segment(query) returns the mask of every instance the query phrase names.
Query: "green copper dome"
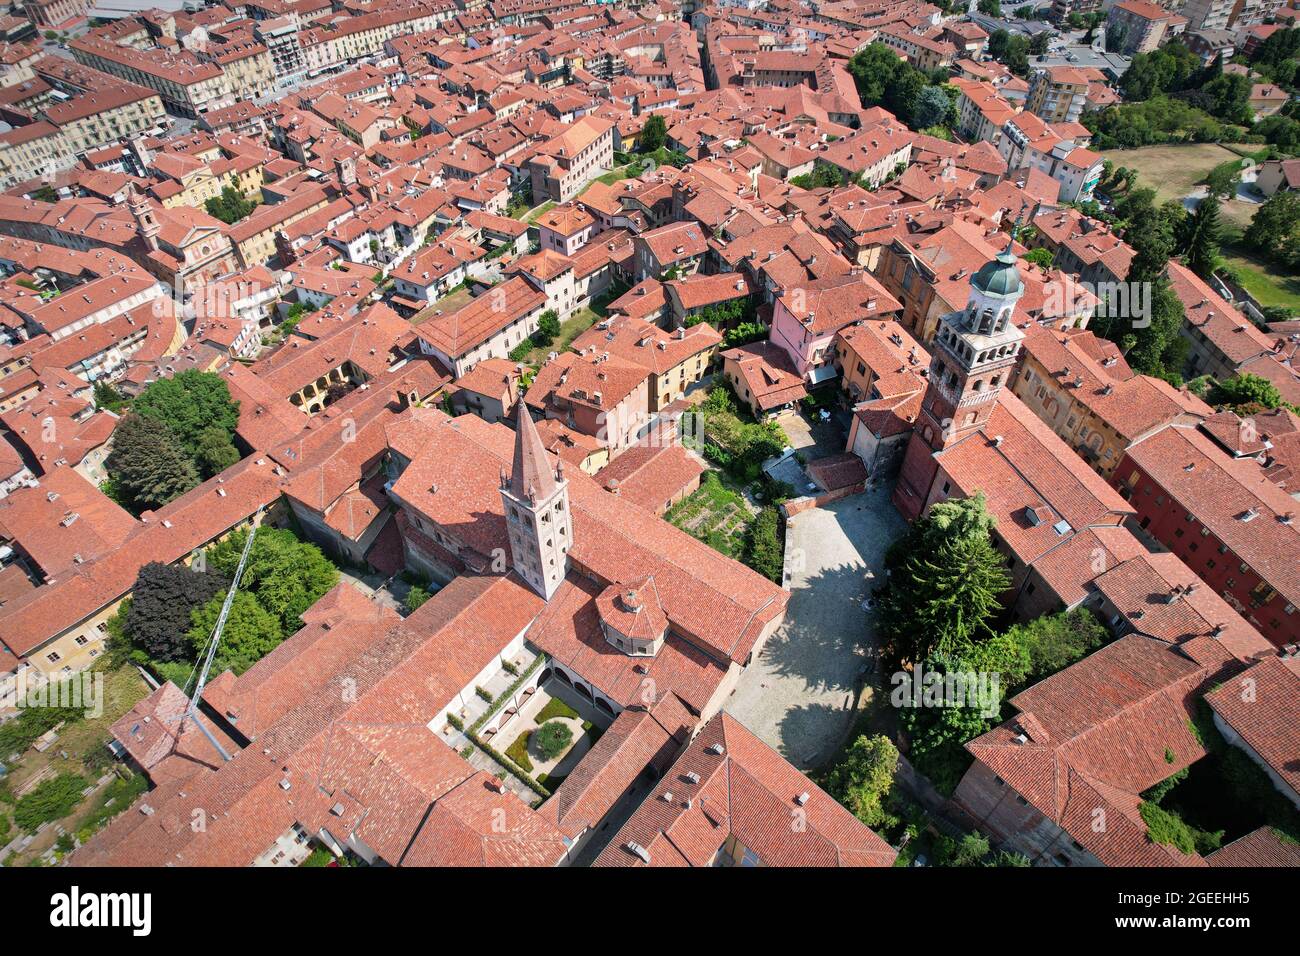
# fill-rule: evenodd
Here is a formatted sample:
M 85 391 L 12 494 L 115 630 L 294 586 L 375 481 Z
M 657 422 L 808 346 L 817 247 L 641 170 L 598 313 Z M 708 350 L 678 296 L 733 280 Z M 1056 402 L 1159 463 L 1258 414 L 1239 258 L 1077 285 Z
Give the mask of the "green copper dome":
M 1009 248 L 979 269 L 972 279 L 972 284 L 983 293 L 999 296 L 1011 296 L 1022 292 L 1023 286 L 1017 267 L 1017 258 Z

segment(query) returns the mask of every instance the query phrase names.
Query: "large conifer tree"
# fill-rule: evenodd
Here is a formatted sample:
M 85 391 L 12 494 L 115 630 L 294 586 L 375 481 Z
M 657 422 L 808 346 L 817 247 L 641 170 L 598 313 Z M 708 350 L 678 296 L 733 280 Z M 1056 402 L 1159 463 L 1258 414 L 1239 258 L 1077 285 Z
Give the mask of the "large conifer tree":
M 990 532 L 996 521 L 987 511 L 982 493 L 973 497 L 936 503 L 927 515 L 915 522 L 905 537 L 892 548 L 885 562 L 891 575 L 881 606 L 882 622 L 896 660 L 916 662 L 935 654 L 953 654 L 972 642 L 991 636 L 990 621 L 1001 608 L 998 597 L 1011 584 L 1002 557 L 993 546 Z
M 105 463 L 107 471 L 125 493 L 142 508 L 157 509 L 199 484 L 199 478 L 191 460 L 166 425 L 152 418 L 132 413 L 127 415 L 118 425 L 113 434 L 114 447 Z

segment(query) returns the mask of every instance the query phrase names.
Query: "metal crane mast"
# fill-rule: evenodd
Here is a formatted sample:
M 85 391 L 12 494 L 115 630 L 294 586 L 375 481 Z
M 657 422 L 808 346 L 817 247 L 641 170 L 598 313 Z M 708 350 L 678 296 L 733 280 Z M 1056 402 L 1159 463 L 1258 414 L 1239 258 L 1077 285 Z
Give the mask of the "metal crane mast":
M 177 731 L 175 739 L 179 740 L 187 720 L 193 718 L 196 725 L 225 761 L 229 761 L 231 757 L 201 720 L 197 719 L 198 704 L 207 680 L 219 642 L 241 580 L 257 529 L 256 517 L 262 513 L 260 507 L 249 532 L 235 572 L 207 647 L 194 691 Z

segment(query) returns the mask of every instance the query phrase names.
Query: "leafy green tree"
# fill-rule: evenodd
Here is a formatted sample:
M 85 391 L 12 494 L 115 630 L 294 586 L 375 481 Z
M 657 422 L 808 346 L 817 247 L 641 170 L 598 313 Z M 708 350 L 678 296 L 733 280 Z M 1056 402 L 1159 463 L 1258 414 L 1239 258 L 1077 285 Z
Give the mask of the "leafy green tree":
M 1104 624 L 1089 610 L 1079 607 L 1068 611 L 1042 616 L 1027 622 L 1013 625 L 1003 637 L 1013 647 L 1024 651 L 1029 668 L 1019 680 L 1015 671 L 1001 669 L 1008 688 L 1019 687 L 1026 679 L 1036 681 L 1053 674 L 1081 659 L 1102 646 L 1109 638 L 1109 633 Z
M 551 760 L 563 753 L 573 740 L 573 732 L 568 725 L 558 720 L 551 720 L 535 731 L 532 737 L 532 743 L 536 746 L 539 756 L 544 760 Z
M 199 477 L 192 462 L 170 430 L 156 419 L 132 412 L 124 417 L 113 432 L 113 449 L 105 461 L 105 467 L 112 481 L 140 508 L 157 509 L 199 484 Z
M 1000 608 L 999 597 L 1011 583 L 1002 558 L 992 544 L 991 533 L 996 521 L 987 511 L 982 493 L 973 497 L 936 503 L 926 516 L 913 523 L 905 537 L 891 548 L 885 561 L 890 577 L 881 602 L 881 619 L 897 660 L 920 661 L 936 653 L 950 654 L 976 640 L 991 636 L 990 621 Z
M 1257 209 L 1243 236 L 1244 243 L 1269 259 L 1289 265 L 1296 260 L 1297 235 L 1300 230 L 1300 193 L 1280 190 Z
M 999 0 L 978 0 L 978 11 L 992 18 L 1001 18 L 1002 14 Z
M 892 79 L 901 62 L 895 52 L 883 43 L 872 43 L 852 57 L 849 64 L 849 71 L 853 77 L 864 106 L 868 107 L 880 105 L 884 102 L 886 87 Z
M 1129 281 L 1149 281 L 1162 274 L 1169 259 L 1176 247 L 1178 233 L 1187 215 L 1179 202 L 1173 200 L 1157 206 L 1155 190 L 1149 187 L 1130 189 L 1115 205 L 1116 213 L 1125 223 L 1124 239 L 1136 252 L 1128 277 Z
M 195 459 L 201 473 L 205 477 L 212 477 L 241 460 L 239 453 L 223 428 L 212 426 L 202 431 L 199 436 Z
M 561 333 L 561 323 L 556 310 L 547 310 L 539 318 L 538 329 L 534 337 L 536 344 L 542 347 L 551 344 Z
M 1154 190 L 1145 187 L 1132 190 L 1116 203 L 1116 213 L 1128 224 L 1123 235 L 1136 252 L 1127 277 L 1129 283 L 1139 283 L 1146 294 L 1133 296 L 1129 302 L 1108 302 L 1099 310 L 1095 328 L 1099 334 L 1119 344 L 1132 366 L 1139 371 L 1181 385 L 1180 373 L 1186 354 L 1187 342 L 1180 334 L 1184 313 L 1180 301 L 1169 286 L 1165 273 L 1168 259 L 1178 246 L 1178 239 L 1188 231 L 1186 212 L 1176 200 L 1156 206 Z
M 1051 269 L 1054 259 L 1053 253 L 1045 248 L 1036 248 L 1028 251 L 1022 258 L 1031 263 L 1045 269 Z
M 993 722 L 987 712 L 997 713 L 1001 704 L 1000 694 L 998 699 L 989 701 L 989 709 L 971 705 L 971 701 L 954 701 L 951 706 L 902 706 L 898 712 L 899 724 L 909 740 L 909 760 L 941 793 L 951 796 L 972 760 L 962 745 L 991 729 Z M 957 656 L 933 655 L 922 662 L 925 675 L 940 675 L 946 684 L 949 674 L 976 675 L 981 671 L 978 662 Z
M 1206 176 L 1205 183 L 1207 187 L 1208 194 L 1213 197 L 1230 199 L 1234 197 L 1241 179 L 1241 166 L 1239 161 L 1232 160 L 1217 166 Z
M 217 428 L 224 430 L 228 438 L 233 435 L 239 419 L 238 402 L 232 400 L 226 383 L 218 374 L 190 369 L 169 378 L 159 379 L 149 385 L 135 400 L 132 407 L 134 412 L 161 422 L 171 431 L 191 457 L 197 454 L 201 438 L 208 429 Z
M 1175 40 L 1154 51 L 1134 55 L 1128 68 L 1119 81 L 1120 92 L 1129 100 L 1145 100 L 1159 93 L 1182 91 L 1192 85 L 1202 72 L 1202 64 L 1199 56 L 1191 51 L 1179 40 Z
M 1207 112 L 1226 122 L 1248 126 L 1253 123 L 1254 115 L 1250 105 L 1252 86 L 1250 79 L 1240 74 L 1221 73 L 1203 86 L 1200 91 L 1208 101 Z
M 1281 150 L 1290 153 L 1300 151 L 1300 125 L 1294 118 L 1278 114 L 1265 118 L 1255 125 L 1253 132 L 1258 135 L 1263 136 L 1267 142 L 1276 146 Z
M 1300 30 L 1292 29 L 1279 29 L 1268 36 L 1263 42 L 1259 44 L 1251 58 L 1251 65 L 1262 72 L 1266 72 L 1289 60 L 1293 61 L 1300 50 Z
M 861 735 L 849 746 L 843 758 L 828 774 L 825 788 L 828 793 L 849 810 L 865 825 L 879 828 L 886 820 L 885 801 L 893 786 L 899 755 L 896 746 L 884 735 L 869 736 Z
M 750 529 L 748 549 L 749 557 L 747 562 L 751 568 L 773 581 L 780 583 L 783 575 L 783 549 L 779 533 L 779 511 L 773 507 L 766 507 L 760 510 Z
M 665 146 L 667 138 L 667 126 L 663 116 L 654 112 L 646 121 L 642 128 L 638 140 L 638 145 L 641 152 L 646 153 L 652 153 Z
M 300 615 L 338 583 L 338 571 L 316 545 L 299 540 L 292 531 L 261 526 L 257 530 L 240 586 L 255 595 L 260 605 L 272 614 L 287 633 L 293 633 L 301 627 Z M 242 530 L 212 547 L 208 553 L 208 566 L 229 577 L 235 573 L 248 531 Z
M 247 217 L 258 203 L 246 199 L 242 193 L 232 187 L 227 186 L 223 188 L 220 195 L 209 199 L 205 203 L 205 208 L 208 214 L 228 224 L 233 224 Z
M 117 413 L 128 404 L 128 399 L 107 381 L 101 379 L 95 383 L 93 394 L 95 405 L 99 408 Z
M 951 860 L 951 865 L 955 867 L 973 867 L 981 865 L 982 861 L 989 855 L 990 847 L 988 838 L 978 833 L 969 833 L 964 836 L 958 844 L 956 851 Z
M 927 76 L 900 59 L 898 67 L 885 90 L 884 107 L 905 122 L 916 116 L 921 100 L 922 93 L 929 87 Z
M 1169 142 L 1232 142 L 1240 139 L 1240 131 L 1231 126 L 1226 126 L 1204 111 L 1182 100 L 1159 94 L 1140 102 L 1131 102 L 1097 111 L 1086 111 L 1080 120 L 1094 135 L 1094 149 L 1132 148 Z
M 134 586 L 125 624 L 125 632 L 130 641 L 156 661 L 175 661 L 187 659 L 191 650 L 186 634 L 191 622 L 191 612 L 227 589 L 228 581 L 215 572 L 199 572 L 184 566 L 150 562 L 140 569 Z
M 1203 278 L 1209 278 L 1212 274 L 1220 255 L 1221 225 L 1219 214 L 1220 204 L 1216 196 L 1211 194 L 1199 204 L 1193 215 L 1188 218 L 1185 231 L 1186 237 L 1184 243 L 1188 268 Z
M 920 91 L 912 117 L 912 128 L 921 129 L 942 124 L 948 119 L 952 104 L 948 95 L 941 87 L 929 86 Z
M 1084 657 L 1107 639 L 1109 633 L 1089 610 L 1074 609 L 1013 626 L 1005 632 L 966 645 L 954 654 L 934 654 L 923 662 L 925 675 L 942 675 L 945 685 L 954 674 L 963 682 L 975 679 L 973 700 L 968 682 L 966 700 L 948 701 L 946 706 L 901 706 L 898 721 L 909 737 L 911 761 L 941 792 L 951 795 L 971 761 L 963 745 L 992 728 L 998 722 L 1004 700 L 1016 689 L 1043 678 Z
M 835 188 L 843 185 L 844 180 L 843 175 L 839 168 L 826 163 L 816 163 L 811 173 L 790 178 L 791 184 L 803 189 L 810 190 L 818 188 Z
M 1131 270 L 1130 282 L 1149 282 L 1146 315 L 1131 315 L 1112 307 L 1099 317 L 1098 332 L 1120 346 L 1131 366 L 1141 373 L 1162 378 L 1174 385 L 1181 385 L 1181 373 L 1189 343 L 1179 334 L 1185 317 L 1182 305 L 1163 274 L 1147 281 L 1134 276 Z
M 1216 382 L 1210 387 L 1207 402 L 1219 409 L 1229 409 L 1239 413 L 1249 414 L 1261 410 L 1272 410 L 1283 404 L 1281 394 L 1277 387 L 1266 378 L 1248 373 L 1235 375 L 1220 382 Z
M 1022 76 L 1028 73 L 1029 40 L 1018 34 L 1011 34 L 1004 29 L 999 29 L 990 34 L 988 52 L 991 57 L 1007 66 L 1014 72 Z
M 264 608 L 252 593 L 241 591 L 236 593 L 214 657 L 214 674 L 230 669 L 239 676 L 281 643 L 285 638 L 278 619 Z M 217 622 L 225 596 L 219 595 L 191 612 L 191 621 L 187 636 L 196 659 L 204 654 Z
M 419 609 L 422 605 L 428 601 L 431 596 L 428 590 L 424 587 L 420 585 L 413 585 L 409 590 L 404 601 L 404 605 L 408 612 L 413 612 Z

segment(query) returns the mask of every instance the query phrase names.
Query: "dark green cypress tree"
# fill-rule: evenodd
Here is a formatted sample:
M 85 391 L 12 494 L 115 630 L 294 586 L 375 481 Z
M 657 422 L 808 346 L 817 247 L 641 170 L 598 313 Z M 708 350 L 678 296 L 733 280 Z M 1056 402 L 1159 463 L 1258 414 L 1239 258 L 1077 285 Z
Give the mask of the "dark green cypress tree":
M 105 463 L 108 473 L 129 496 L 142 508 L 156 509 L 199 484 L 199 478 L 192 462 L 168 428 L 156 419 L 129 413 L 119 424 L 113 434 L 114 446 Z
M 1208 278 L 1212 273 L 1219 255 L 1221 235 L 1220 204 L 1217 198 L 1213 194 L 1202 201 L 1188 221 L 1186 248 L 1186 259 L 1188 268 L 1203 278 Z

